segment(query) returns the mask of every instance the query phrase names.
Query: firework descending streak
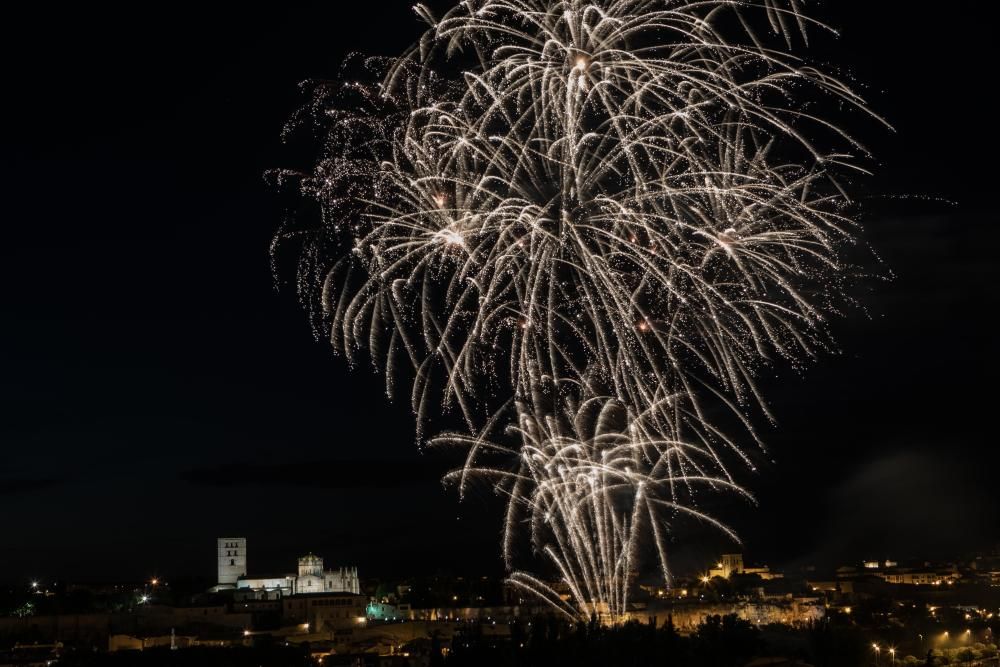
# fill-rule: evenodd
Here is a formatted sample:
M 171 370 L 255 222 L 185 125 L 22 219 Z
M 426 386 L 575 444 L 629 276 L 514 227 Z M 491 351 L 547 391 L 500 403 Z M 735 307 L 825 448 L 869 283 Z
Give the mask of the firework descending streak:
M 850 202 L 837 179 L 863 171 L 864 147 L 813 109 L 818 104 L 868 113 L 861 98 L 844 84 L 788 53 L 824 27 L 803 13 L 800 0 L 465 0 L 439 18 L 421 4 L 414 8 L 430 27 L 415 48 L 398 59 L 363 61 L 378 77 L 319 87 L 314 109 L 326 120 L 327 148 L 315 171 L 297 181 L 322 206 L 322 226 L 287 226 L 276 239 L 301 241 L 300 288 L 336 347 L 353 362 L 367 357 L 385 372 L 389 395 L 408 395 L 421 426 L 442 412 L 459 415 L 464 426 L 431 442 L 465 447 L 467 465 L 448 477 L 462 489 L 485 480 L 509 501 L 502 548 L 512 571 L 528 543 L 571 596 L 562 598 L 541 577 L 514 570 L 511 580 L 573 617 L 625 618 L 630 579 L 641 553 L 653 553 L 668 579 L 666 545 L 672 521 L 686 515 L 728 529 L 695 508 L 699 492 L 742 493 L 728 469 L 753 466 L 738 439 L 760 446 L 749 416 L 766 408 L 753 378 L 776 359 L 799 364 L 829 345 L 823 322 L 838 308 L 848 272 L 842 257 L 853 231 Z

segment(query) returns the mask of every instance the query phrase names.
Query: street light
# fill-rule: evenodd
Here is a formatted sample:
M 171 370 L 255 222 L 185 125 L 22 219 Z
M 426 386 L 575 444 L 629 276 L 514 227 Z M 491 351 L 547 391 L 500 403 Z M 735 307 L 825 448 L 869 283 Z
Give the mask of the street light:
M 889 652 L 891 656 L 892 660 L 892 665 L 895 665 L 895 661 L 896 649 L 894 648 L 889 648 Z
M 875 653 L 875 664 L 878 665 L 879 663 L 880 652 L 880 648 L 878 644 L 873 642 L 872 647 Z

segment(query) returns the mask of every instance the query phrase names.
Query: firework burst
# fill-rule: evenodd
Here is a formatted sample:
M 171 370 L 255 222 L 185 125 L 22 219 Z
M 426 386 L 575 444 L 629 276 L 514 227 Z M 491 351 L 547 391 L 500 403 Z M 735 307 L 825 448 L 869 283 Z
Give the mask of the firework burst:
M 430 27 L 414 50 L 394 62 L 378 86 L 352 85 L 339 92 L 339 104 L 321 107 L 331 121 L 329 154 L 302 184 L 322 204 L 325 224 L 310 234 L 301 268 L 304 291 L 318 305 L 336 348 L 354 360 L 364 353 L 385 371 L 390 395 L 410 368 L 410 399 L 420 425 L 436 412 L 458 408 L 470 434 L 445 437 L 473 451 L 459 478 L 499 476 L 510 503 L 505 553 L 522 522 L 572 591 L 578 613 L 603 609 L 614 620 L 625 614 L 627 561 L 642 536 L 651 536 L 667 573 L 663 542 L 667 511 L 700 514 L 686 501 L 694 487 L 736 488 L 725 460 L 751 458 L 709 413 L 718 405 L 737 418 L 759 445 L 747 412 L 766 407 L 753 378 L 780 357 L 795 364 L 829 345 L 824 322 L 841 298 L 853 222 L 839 175 L 861 172 L 866 152 L 852 137 L 802 102 L 825 98 L 867 114 L 863 100 L 847 86 L 785 51 L 812 28 L 828 30 L 803 13 L 797 0 L 466 0 L 439 18 L 416 6 Z M 502 420 L 512 421 L 517 445 L 487 444 Z M 515 461 L 506 468 L 483 467 L 475 454 L 504 451 Z M 553 599 L 539 580 L 521 572 L 512 581 Z M 624 422 L 609 427 L 610 414 L 624 415 Z

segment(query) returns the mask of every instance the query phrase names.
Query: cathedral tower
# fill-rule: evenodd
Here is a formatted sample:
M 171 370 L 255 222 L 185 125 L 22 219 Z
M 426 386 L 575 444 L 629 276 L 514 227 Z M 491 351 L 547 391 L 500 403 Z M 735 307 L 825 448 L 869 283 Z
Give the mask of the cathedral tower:
M 246 538 L 237 538 L 225 537 L 217 539 L 218 549 L 218 584 L 235 586 L 239 577 L 247 575 L 247 555 Z

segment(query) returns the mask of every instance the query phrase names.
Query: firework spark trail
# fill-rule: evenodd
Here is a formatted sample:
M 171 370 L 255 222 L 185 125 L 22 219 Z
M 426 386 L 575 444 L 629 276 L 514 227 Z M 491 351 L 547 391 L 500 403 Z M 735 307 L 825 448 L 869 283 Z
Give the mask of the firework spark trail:
M 725 460 L 734 455 L 751 466 L 750 458 L 708 410 L 721 404 L 758 440 L 747 414 L 754 405 L 768 412 L 753 377 L 778 357 L 797 363 L 828 347 L 825 320 L 841 297 L 853 222 L 837 174 L 862 172 L 863 146 L 800 101 L 823 97 L 868 114 L 862 99 L 844 84 L 769 44 L 772 34 L 754 30 L 757 13 L 788 47 L 810 27 L 828 29 L 804 15 L 797 0 L 466 0 L 437 20 L 425 6 L 415 8 L 431 27 L 413 51 L 396 61 L 376 94 L 359 86 L 363 107 L 332 112 L 330 156 L 304 186 L 324 207 L 324 242 L 309 244 L 303 265 L 307 284 L 321 273 L 322 302 L 335 345 L 355 361 L 363 350 L 385 370 L 390 395 L 401 367 L 413 367 L 410 400 L 421 425 L 437 410 L 459 409 L 472 435 L 447 437 L 482 453 L 497 422 L 516 414 L 518 472 L 511 477 L 481 466 L 473 452 L 461 477 L 500 475 L 511 502 L 505 553 L 525 507 L 533 539 L 571 585 L 579 612 L 600 604 L 615 619 L 624 614 L 623 567 L 641 537 L 651 535 L 663 565 L 663 508 L 698 514 L 684 499 L 699 485 L 735 488 Z M 568 409 L 594 402 L 626 411 L 630 425 L 612 436 L 585 420 L 564 419 Z M 350 238 L 353 252 L 330 267 L 328 238 Z M 628 474 L 593 457 L 608 451 L 634 462 Z M 516 574 L 513 581 L 551 598 L 534 577 Z
M 636 551 L 647 532 L 652 534 L 663 576 L 670 578 L 663 536 L 673 517 L 688 516 L 716 527 L 735 538 L 733 532 L 713 518 L 680 501 L 677 485 L 690 489 L 701 487 L 726 490 L 749 497 L 743 489 L 710 475 L 677 473 L 673 460 L 690 456 L 690 445 L 661 436 L 649 420 L 656 406 L 636 415 L 614 398 L 602 397 L 587 400 L 575 408 L 563 404 L 561 414 L 520 405 L 518 425 L 510 427 L 518 445 L 511 446 L 481 437 L 456 434 L 435 439 L 438 446 L 457 446 L 468 452 L 466 467 L 446 477 L 463 488 L 473 480 L 488 479 L 509 497 L 508 512 L 504 532 L 504 555 L 509 564 L 514 560 L 512 550 L 526 521 L 530 526 L 531 542 L 536 543 L 572 593 L 577 606 L 567 605 L 550 585 L 529 574 L 515 571 L 510 581 L 548 601 L 571 617 L 624 619 Z M 501 461 L 517 460 L 517 468 L 490 465 L 498 456 Z M 535 406 L 549 403 L 544 397 L 536 397 Z

